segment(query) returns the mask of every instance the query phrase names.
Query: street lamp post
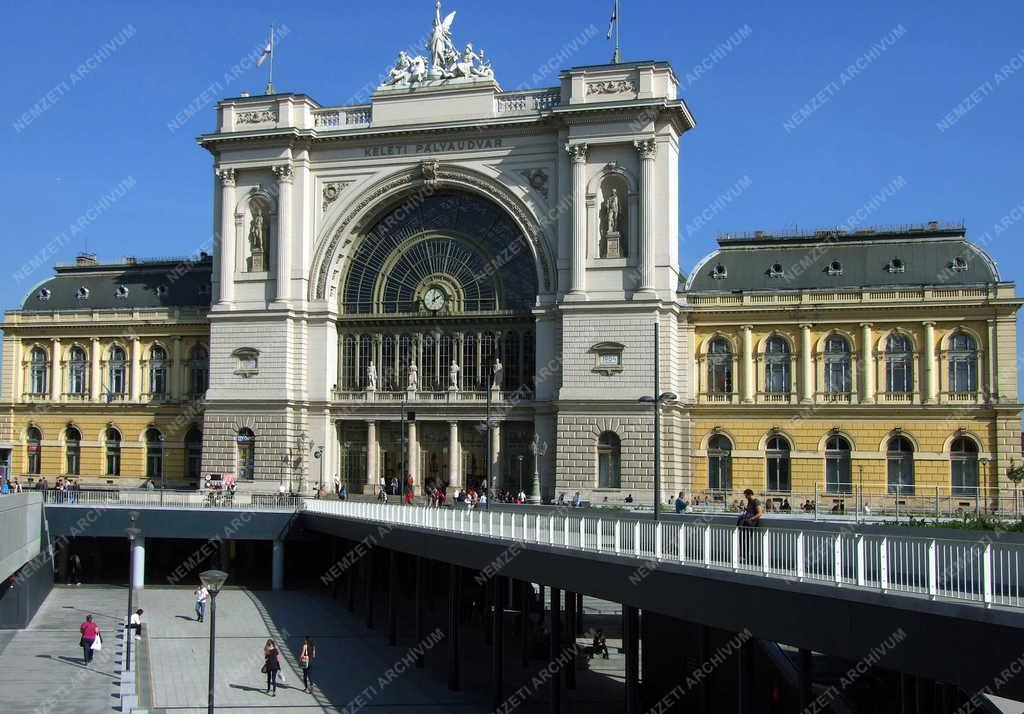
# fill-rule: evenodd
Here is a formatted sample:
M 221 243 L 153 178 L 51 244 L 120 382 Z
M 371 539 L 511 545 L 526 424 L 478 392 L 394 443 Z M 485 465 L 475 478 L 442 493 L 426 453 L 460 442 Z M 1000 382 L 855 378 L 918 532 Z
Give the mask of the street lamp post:
M 319 481 L 321 490 L 324 486 L 324 464 L 323 462 L 324 446 L 316 447 L 313 453 L 314 458 L 320 462 L 320 477 Z
M 660 508 L 661 467 L 660 460 L 660 427 L 661 407 L 665 404 L 675 402 L 678 398 L 676 394 L 668 391 L 659 393 L 660 387 L 660 373 L 659 326 L 656 321 L 654 328 L 654 353 L 655 357 L 654 374 L 654 396 L 644 396 L 640 398 L 639 402 L 652 405 L 654 409 L 654 495 L 653 504 L 655 521 L 659 520 Z
M 405 505 L 406 479 L 407 417 L 408 391 L 403 391 L 400 419 L 401 433 L 401 438 L 400 461 L 401 467 L 399 476 L 400 486 L 400 505 Z M 385 483 L 385 489 L 389 486 Z
M 161 433 L 159 435 L 159 440 L 161 444 L 160 463 L 160 477 L 161 481 L 160 496 L 160 504 L 162 507 L 164 500 L 164 492 L 166 488 L 166 478 L 163 449 L 163 445 L 165 441 L 165 436 Z
M 134 542 L 141 535 L 142 531 L 134 526 L 124 529 L 129 542 L 129 577 L 128 600 L 128 628 L 126 641 L 125 662 L 125 667 L 126 671 L 131 671 L 131 646 L 134 639 L 130 628 L 131 618 L 133 610 L 134 570 Z M 130 520 L 134 523 L 137 514 L 133 513 Z
M 215 638 L 216 616 L 216 597 L 220 592 L 228 576 L 226 572 L 218 570 L 211 570 L 200 573 L 200 578 L 210 595 L 211 603 L 209 658 L 208 691 L 208 714 L 214 714 L 215 700 Z
M 517 456 L 519 467 L 519 493 L 523 493 L 523 469 L 524 455 L 521 454 Z

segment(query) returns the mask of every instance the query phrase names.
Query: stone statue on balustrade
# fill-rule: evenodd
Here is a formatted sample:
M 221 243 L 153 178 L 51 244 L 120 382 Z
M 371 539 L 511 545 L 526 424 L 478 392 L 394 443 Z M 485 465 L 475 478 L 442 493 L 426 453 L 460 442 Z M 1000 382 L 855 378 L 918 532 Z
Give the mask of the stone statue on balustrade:
M 499 358 L 496 358 L 493 369 L 492 389 L 499 390 L 502 388 L 503 374 L 504 368 Z
M 454 359 L 451 363 L 449 371 L 449 390 L 458 390 L 459 384 L 459 367 Z
M 408 385 L 407 387 L 408 391 L 416 391 L 418 387 L 418 369 L 416 363 L 412 363 L 409 365 L 408 376 Z
M 367 371 L 367 382 L 366 391 L 376 391 L 377 387 L 377 369 L 372 361 L 368 364 Z

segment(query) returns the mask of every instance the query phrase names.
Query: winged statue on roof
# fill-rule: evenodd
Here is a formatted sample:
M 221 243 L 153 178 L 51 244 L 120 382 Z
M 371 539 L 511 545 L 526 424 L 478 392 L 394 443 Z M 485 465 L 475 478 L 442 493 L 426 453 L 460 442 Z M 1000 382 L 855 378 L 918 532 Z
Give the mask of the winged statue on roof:
M 432 68 L 444 73 L 458 60 L 459 54 L 454 46 L 451 29 L 456 13 L 455 11 L 451 12 L 442 21 L 441 16 L 441 1 L 437 0 L 435 4 L 435 18 L 428 45 L 432 60 Z

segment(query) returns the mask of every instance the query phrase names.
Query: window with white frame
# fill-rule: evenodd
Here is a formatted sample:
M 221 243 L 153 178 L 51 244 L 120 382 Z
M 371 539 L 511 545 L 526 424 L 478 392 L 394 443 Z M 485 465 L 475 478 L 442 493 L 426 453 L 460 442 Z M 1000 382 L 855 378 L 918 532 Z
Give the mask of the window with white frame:
M 913 391 L 913 379 L 912 348 L 910 340 L 906 335 L 894 332 L 887 337 L 885 357 L 886 363 L 886 391 L 890 393 L 909 393 Z
M 832 394 L 849 394 L 852 390 L 851 361 L 850 343 L 843 336 L 834 334 L 827 338 L 825 344 L 825 359 L 824 363 L 825 375 L 825 392 Z

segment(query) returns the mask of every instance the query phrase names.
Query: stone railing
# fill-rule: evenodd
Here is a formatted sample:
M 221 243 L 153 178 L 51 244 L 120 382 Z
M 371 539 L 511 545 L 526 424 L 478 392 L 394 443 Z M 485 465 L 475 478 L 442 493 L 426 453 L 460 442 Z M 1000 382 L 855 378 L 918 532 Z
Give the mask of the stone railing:
M 995 299 L 1000 297 L 998 287 L 987 287 L 939 288 L 875 290 L 813 291 L 797 292 L 726 294 L 693 294 L 687 296 L 688 303 L 695 306 L 791 305 L 836 304 L 873 304 L 898 302 L 902 303 L 959 300 Z
M 495 101 L 495 110 L 497 114 L 524 113 L 541 111 L 551 109 L 561 103 L 560 89 L 544 89 L 535 91 L 523 92 L 503 93 L 496 96 Z
M 332 399 L 337 402 L 378 402 L 439 403 L 485 403 L 487 399 L 487 391 L 469 391 L 461 390 L 398 392 L 362 390 L 358 391 L 344 390 L 334 390 Z M 491 390 L 492 403 L 533 400 L 532 392 L 520 391 Z
M 332 130 L 345 129 L 370 126 L 372 119 L 372 110 L 371 105 L 360 105 L 314 110 L 313 115 L 315 129 Z

